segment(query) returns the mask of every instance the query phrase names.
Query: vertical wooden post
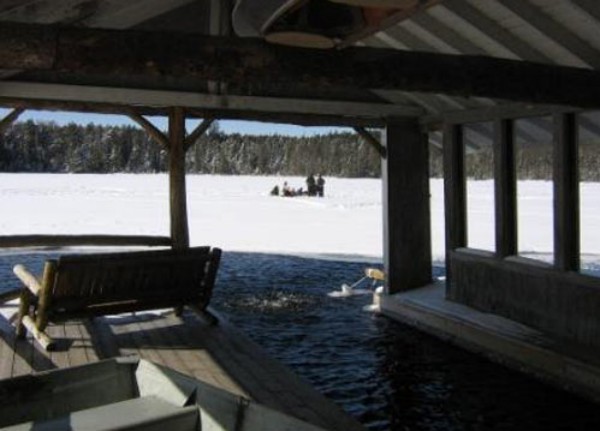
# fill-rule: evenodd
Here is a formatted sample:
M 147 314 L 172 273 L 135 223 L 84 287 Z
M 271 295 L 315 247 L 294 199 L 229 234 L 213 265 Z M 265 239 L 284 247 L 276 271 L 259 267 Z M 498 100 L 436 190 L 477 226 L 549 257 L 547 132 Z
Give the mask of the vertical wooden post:
M 514 120 L 497 120 L 494 126 L 494 170 L 495 192 L 495 216 L 496 250 L 497 257 L 503 258 L 517 253 L 517 209 L 516 186 L 515 151 L 514 142 Z
M 172 247 L 175 249 L 184 249 L 189 247 L 189 239 L 186 196 L 185 167 L 185 113 L 183 108 L 179 107 L 172 107 L 169 113 L 169 173 L 170 195 L 170 211 Z
M 391 294 L 423 286 L 431 282 L 431 234 L 428 153 L 428 141 L 426 135 L 421 131 L 419 122 L 415 119 L 389 121 L 384 134 L 387 158 L 382 159 L 384 229 L 384 258 L 387 292 Z
M 579 207 L 578 145 L 577 114 L 567 113 L 554 116 L 554 243 L 555 265 L 557 269 L 564 271 L 578 271 L 580 266 Z
M 447 287 L 451 281 L 451 257 L 450 252 L 455 249 L 466 246 L 467 242 L 466 209 L 466 187 L 464 163 L 463 125 L 447 124 L 444 127 L 444 186 L 446 245 L 446 273 Z

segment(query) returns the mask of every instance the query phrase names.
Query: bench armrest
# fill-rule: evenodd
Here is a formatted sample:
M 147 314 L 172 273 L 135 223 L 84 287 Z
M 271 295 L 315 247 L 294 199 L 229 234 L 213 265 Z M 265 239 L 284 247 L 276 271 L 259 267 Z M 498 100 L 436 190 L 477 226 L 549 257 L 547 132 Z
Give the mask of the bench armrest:
M 13 267 L 13 271 L 15 275 L 19 278 L 26 288 L 27 287 L 34 295 L 38 296 L 39 292 L 42 288 L 41 284 L 38 278 L 27 270 L 23 265 L 19 264 Z

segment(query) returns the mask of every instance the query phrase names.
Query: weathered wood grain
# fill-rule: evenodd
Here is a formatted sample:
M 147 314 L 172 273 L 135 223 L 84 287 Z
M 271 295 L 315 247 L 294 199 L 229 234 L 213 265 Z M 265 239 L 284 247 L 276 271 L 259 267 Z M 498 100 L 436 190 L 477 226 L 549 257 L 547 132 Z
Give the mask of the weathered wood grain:
M 596 108 L 600 107 L 600 71 L 478 56 L 463 56 L 361 47 L 327 51 L 271 46 L 259 41 L 240 38 L 199 36 L 182 33 L 145 32 L 132 30 L 120 31 L 22 24 L 4 23 L 0 30 L 0 68 L 46 71 L 112 77 L 135 76 L 161 79 L 187 77 L 269 87 L 270 83 L 311 86 L 318 88 L 380 89 L 429 92 L 468 97 L 472 96 L 498 98 L 517 101 Z

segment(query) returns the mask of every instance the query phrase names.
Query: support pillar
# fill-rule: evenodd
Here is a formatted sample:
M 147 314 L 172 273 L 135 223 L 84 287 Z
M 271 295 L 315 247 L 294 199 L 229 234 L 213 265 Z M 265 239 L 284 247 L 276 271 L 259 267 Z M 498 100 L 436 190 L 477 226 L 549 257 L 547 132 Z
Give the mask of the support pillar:
M 172 247 L 179 250 L 189 248 L 189 235 L 187 213 L 187 207 L 185 173 L 185 139 L 186 135 L 185 126 L 185 113 L 183 108 L 179 107 L 173 107 L 169 113 L 169 167 L 170 211 L 171 231 Z
M 466 189 L 464 159 L 463 130 L 462 125 L 446 124 L 444 128 L 444 184 L 445 218 L 446 277 L 447 293 L 452 280 L 451 263 L 451 252 L 456 249 L 467 246 L 466 205 Z
M 579 196 L 578 155 L 578 135 L 576 114 L 568 113 L 554 116 L 555 128 L 554 151 L 554 241 L 555 267 L 562 271 L 578 271 L 580 267 Z
M 514 120 L 507 119 L 499 120 L 495 123 L 494 159 L 495 203 L 496 257 L 503 258 L 518 254 L 517 245 L 517 198 L 514 135 Z
M 421 130 L 418 120 L 414 119 L 389 121 L 385 130 L 384 139 L 387 157 L 382 159 L 383 198 L 384 261 L 386 277 L 386 291 L 390 294 L 417 288 L 430 283 L 432 271 L 431 262 L 431 227 L 430 212 L 428 140 L 426 135 Z

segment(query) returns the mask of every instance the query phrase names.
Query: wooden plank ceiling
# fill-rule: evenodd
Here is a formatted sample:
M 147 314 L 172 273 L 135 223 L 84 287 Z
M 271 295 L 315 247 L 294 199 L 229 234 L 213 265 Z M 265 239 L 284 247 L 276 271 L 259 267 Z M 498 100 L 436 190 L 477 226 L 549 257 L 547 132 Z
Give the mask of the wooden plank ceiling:
M 378 28 L 370 27 L 358 37 L 347 39 L 358 47 L 381 48 L 441 54 L 478 56 L 595 70 L 600 70 L 600 2 L 596 0 L 442 0 L 425 2 L 415 1 L 411 12 L 394 15 L 378 22 Z M 107 86 L 107 95 L 121 88 L 139 91 L 154 91 L 142 99 L 149 111 L 161 109 L 157 91 L 170 91 L 164 103 L 178 99 L 178 95 L 197 96 L 199 117 L 209 111 L 218 114 L 243 117 L 246 108 L 256 102 L 264 110 L 281 111 L 281 105 L 292 106 L 295 99 L 301 101 L 299 115 L 282 116 L 281 121 L 300 122 L 303 115 L 316 124 L 319 111 L 330 110 L 338 121 L 346 106 L 353 106 L 352 115 L 362 110 L 377 112 L 372 116 L 419 115 L 434 124 L 447 114 L 465 110 L 504 109 L 508 104 L 527 111 L 538 112 L 541 108 L 530 103 L 514 103 L 495 97 L 459 97 L 448 93 L 397 89 L 373 89 L 327 86 L 319 87 L 306 82 L 262 85 L 236 82 L 201 81 L 183 76 L 172 78 L 126 77 L 108 80 L 102 74 L 82 76 L 75 71 L 30 70 L 7 68 L 0 71 L 0 103 L 13 106 L 19 98 L 34 99 L 31 94 L 24 96 L 23 84 L 35 83 L 40 106 L 50 107 L 65 86 L 89 87 L 90 101 L 98 104 L 93 107 L 106 106 L 91 96 Z M 236 4 L 233 0 L 0 0 L 0 31 L 3 23 L 56 24 L 70 26 L 122 30 L 137 30 L 161 32 L 167 36 L 177 33 L 200 35 L 235 35 L 231 22 L 231 12 Z M 387 4 L 406 4 L 406 0 L 382 0 Z M 83 107 L 82 95 L 73 106 Z M 259 114 L 250 113 L 250 117 L 262 118 Z M 45 91 L 55 95 L 45 99 Z M 328 0 L 309 0 L 316 3 Z

